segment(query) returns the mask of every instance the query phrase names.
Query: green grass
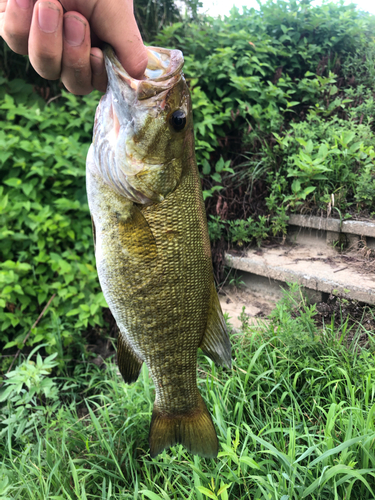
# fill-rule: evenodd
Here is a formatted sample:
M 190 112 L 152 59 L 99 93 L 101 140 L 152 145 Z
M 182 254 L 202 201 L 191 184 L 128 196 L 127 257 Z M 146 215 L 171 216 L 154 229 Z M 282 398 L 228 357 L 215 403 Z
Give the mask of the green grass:
M 199 356 L 199 387 L 212 414 L 220 442 L 219 459 L 211 460 L 189 455 L 181 445 L 165 451 L 155 459 L 149 458 L 147 441 L 154 391 L 145 366 L 137 383 L 129 386 L 123 383 L 115 364 L 109 361 L 103 370 L 84 362 L 77 363 L 73 376 L 49 377 L 49 373 L 56 362 L 53 355 L 46 359 L 33 356 L 23 362 L 3 387 L 3 406 L 0 410 L 0 499 L 43 500 L 207 499 L 237 499 L 292 500 L 373 499 L 375 495 L 375 415 L 375 372 L 373 344 L 370 331 L 368 349 L 359 349 L 355 339 L 366 331 L 362 325 L 355 326 L 356 332 L 344 325 L 336 327 L 331 323 L 319 330 L 314 323 L 314 308 L 299 300 L 299 314 L 295 314 L 296 299 L 290 294 L 278 306 L 271 321 L 258 327 L 244 326 L 244 331 L 232 336 L 234 360 L 232 371 L 218 369 L 203 355 Z M 354 333 L 354 339 L 348 348 L 344 338 Z

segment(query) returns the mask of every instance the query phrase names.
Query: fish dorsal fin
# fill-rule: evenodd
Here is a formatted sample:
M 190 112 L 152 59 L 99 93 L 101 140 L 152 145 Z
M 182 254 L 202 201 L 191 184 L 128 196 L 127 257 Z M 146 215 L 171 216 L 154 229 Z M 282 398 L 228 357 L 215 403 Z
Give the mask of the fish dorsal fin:
M 132 348 L 129 343 L 125 336 L 119 331 L 117 351 L 118 363 L 120 372 L 123 377 L 124 381 L 129 384 L 136 381 L 139 375 L 142 365 L 142 361 Z
M 208 318 L 205 334 L 199 347 L 201 348 L 204 353 L 214 361 L 216 365 L 231 367 L 231 346 L 225 322 L 221 308 L 217 292 L 214 283 L 212 283 L 211 290 Z

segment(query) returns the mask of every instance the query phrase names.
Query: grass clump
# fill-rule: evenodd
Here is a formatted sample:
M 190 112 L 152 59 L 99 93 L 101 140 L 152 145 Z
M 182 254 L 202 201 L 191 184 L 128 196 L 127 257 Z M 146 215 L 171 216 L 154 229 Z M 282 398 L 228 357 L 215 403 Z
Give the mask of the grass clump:
M 145 365 L 138 381 L 131 385 L 124 384 L 114 363 L 109 361 L 103 370 L 92 364 L 78 363 L 73 373 L 52 377 L 48 375 L 54 363 L 53 355 L 45 359 L 31 355 L 9 375 L 2 390 L 0 457 L 0 497 L 6 499 L 149 499 L 279 499 L 373 499 L 375 489 L 375 456 L 373 451 L 375 399 L 374 357 L 372 334 L 368 331 L 368 348 L 346 347 L 345 338 L 351 332 L 343 325 L 338 328 L 331 324 L 318 328 L 314 320 L 314 307 L 300 301 L 293 288 L 272 314 L 271 320 L 257 326 L 246 325 L 240 333 L 232 333 L 234 360 L 232 371 L 218 369 L 203 355 L 199 356 L 198 381 L 200 389 L 212 413 L 220 443 L 219 459 L 209 460 L 189 455 L 183 447 L 178 446 L 164 452 L 155 459 L 150 458 L 147 444 L 148 430 L 154 396 L 152 386 Z M 35 374 L 25 384 L 25 373 Z M 357 330 L 362 333 L 364 327 L 357 325 Z

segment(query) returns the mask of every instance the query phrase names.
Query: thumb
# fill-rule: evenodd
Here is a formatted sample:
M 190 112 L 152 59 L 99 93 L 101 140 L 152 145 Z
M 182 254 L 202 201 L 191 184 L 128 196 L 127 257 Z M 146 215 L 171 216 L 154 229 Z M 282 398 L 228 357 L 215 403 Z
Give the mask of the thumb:
M 103 41 L 110 44 L 114 49 L 122 65 L 129 75 L 140 80 L 146 68 L 148 59 L 147 52 L 143 43 L 134 15 L 133 4 L 133 0 L 72 0 L 62 2 L 72 6 L 79 7 L 79 11 L 88 19 L 94 33 Z

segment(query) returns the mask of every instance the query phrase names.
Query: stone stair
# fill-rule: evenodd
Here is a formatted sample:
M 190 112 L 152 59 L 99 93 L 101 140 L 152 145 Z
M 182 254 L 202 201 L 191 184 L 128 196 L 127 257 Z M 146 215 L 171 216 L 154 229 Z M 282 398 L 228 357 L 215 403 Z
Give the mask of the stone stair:
M 258 249 L 253 248 L 244 252 L 231 251 L 226 253 L 225 264 L 237 270 L 249 291 L 260 294 L 265 293 L 278 299 L 281 295 L 281 287 L 285 287 L 286 282 L 298 282 L 312 302 L 325 301 L 329 294 L 338 295 L 375 305 L 375 261 L 370 260 L 371 250 L 375 248 L 375 223 L 367 221 L 342 221 L 330 218 L 310 217 L 299 215 L 291 215 L 289 222 L 287 239 L 284 245 Z

